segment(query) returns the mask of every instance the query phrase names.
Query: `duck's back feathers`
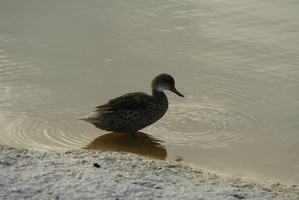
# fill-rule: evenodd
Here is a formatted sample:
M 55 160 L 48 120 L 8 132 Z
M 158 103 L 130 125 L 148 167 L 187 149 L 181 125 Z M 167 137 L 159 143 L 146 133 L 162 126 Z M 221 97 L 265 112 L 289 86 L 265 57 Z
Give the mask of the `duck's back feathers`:
M 111 111 L 130 110 L 142 110 L 146 109 L 149 102 L 152 101 L 152 97 L 149 95 L 145 93 L 141 92 L 137 92 L 135 93 L 128 93 L 119 97 L 109 100 L 109 102 L 103 105 L 99 106 L 96 107 L 98 111 Z

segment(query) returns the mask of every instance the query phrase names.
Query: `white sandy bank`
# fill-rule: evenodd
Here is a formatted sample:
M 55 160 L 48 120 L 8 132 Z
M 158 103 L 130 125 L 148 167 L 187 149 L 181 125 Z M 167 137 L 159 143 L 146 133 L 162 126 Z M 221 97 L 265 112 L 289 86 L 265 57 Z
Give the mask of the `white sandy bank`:
M 214 174 L 204 170 L 193 168 L 188 165 L 178 163 L 153 160 L 126 153 L 107 152 L 80 150 L 75 150 L 63 152 L 42 152 L 22 149 L 10 148 L 0 146 L 0 198 L 3 199 L 156 199 L 160 198 L 165 199 L 228 199 L 232 200 L 241 199 L 299 199 L 299 188 L 295 185 L 283 185 L 277 182 L 271 183 L 266 183 Z

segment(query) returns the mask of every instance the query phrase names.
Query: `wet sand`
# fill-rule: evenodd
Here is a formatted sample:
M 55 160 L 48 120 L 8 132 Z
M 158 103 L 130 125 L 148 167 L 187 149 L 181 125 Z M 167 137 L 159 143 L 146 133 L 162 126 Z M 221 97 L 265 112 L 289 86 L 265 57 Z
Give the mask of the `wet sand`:
M 0 146 L 0 166 L 1 170 L 0 177 L 0 199 L 7 199 L 118 199 L 194 199 L 295 199 L 299 199 L 299 189 L 297 185 L 285 185 L 278 182 L 265 182 L 220 174 L 216 174 L 212 172 L 176 162 L 155 160 L 138 156 L 130 153 L 107 152 L 88 150 L 75 150 L 60 152 L 48 151 L 46 152 Z

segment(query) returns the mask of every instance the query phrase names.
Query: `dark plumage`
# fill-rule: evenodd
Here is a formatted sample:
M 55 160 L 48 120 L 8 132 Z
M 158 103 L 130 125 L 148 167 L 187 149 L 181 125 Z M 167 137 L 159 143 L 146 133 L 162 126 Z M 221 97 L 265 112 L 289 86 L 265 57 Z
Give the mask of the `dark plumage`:
M 120 132 L 124 132 L 135 133 L 139 130 L 157 121 L 164 115 L 168 108 L 168 101 L 166 96 L 163 90 L 169 90 L 173 92 L 182 97 L 184 97 L 184 95 L 178 92 L 175 87 L 175 83 L 173 77 L 167 74 L 160 74 L 153 79 L 151 84 L 152 90 L 152 96 L 142 92 L 130 93 L 126 94 L 111 100 L 107 103 L 103 105 L 96 107 L 97 109 L 89 114 L 89 115 L 82 119 L 94 125 L 98 128 L 109 131 Z

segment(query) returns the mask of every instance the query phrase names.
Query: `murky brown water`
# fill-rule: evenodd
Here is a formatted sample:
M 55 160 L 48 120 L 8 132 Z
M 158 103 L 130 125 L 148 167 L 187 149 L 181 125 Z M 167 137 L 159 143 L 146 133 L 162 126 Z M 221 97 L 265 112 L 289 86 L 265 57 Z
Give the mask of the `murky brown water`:
M 81 1 L 45 2 L 29 0 L 0 2 L 0 144 L 21 147 L 46 150 L 51 149 L 55 150 L 81 148 L 128 151 L 161 159 L 177 160 L 225 173 L 299 183 L 299 64 L 299 1 L 268 1 L 262 0 L 230 2 L 222 1 L 142 1 Z M 184 99 L 167 92 L 171 106 L 165 117 L 153 125 L 142 130 L 138 139 L 116 133 L 109 133 L 99 130 L 87 123 L 77 120 L 108 100 L 128 92 L 141 91 L 150 92 L 150 82 L 153 77 L 162 72 L 171 74 L 175 77 L 177 89 L 186 95 Z

